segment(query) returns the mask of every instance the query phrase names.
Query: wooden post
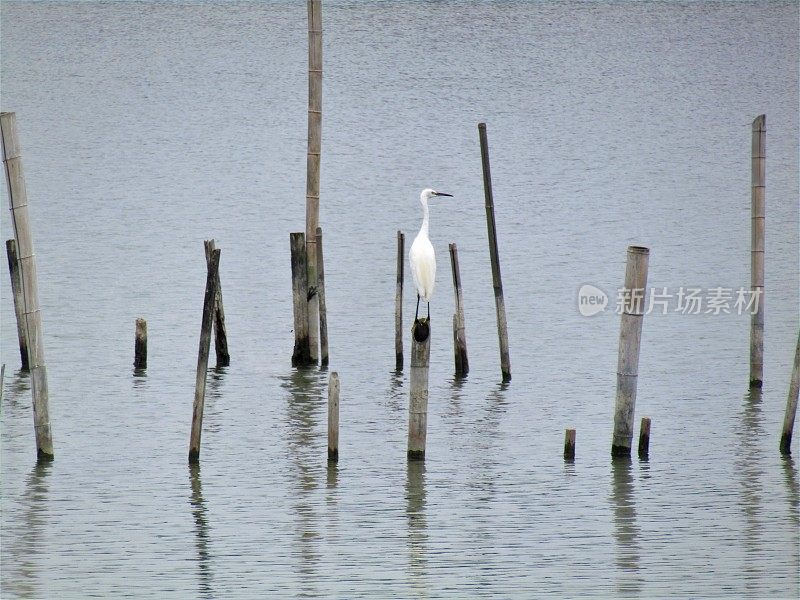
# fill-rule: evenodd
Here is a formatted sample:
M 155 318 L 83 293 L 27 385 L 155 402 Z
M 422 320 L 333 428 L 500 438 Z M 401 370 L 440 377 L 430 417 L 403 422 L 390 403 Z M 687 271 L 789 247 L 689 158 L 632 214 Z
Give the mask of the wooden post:
M 395 306 L 395 342 L 396 364 L 396 370 L 399 371 L 403 369 L 404 356 L 402 336 L 402 307 L 403 295 L 404 273 L 404 244 L 405 238 L 404 233 L 398 230 L 397 233 L 397 255 L 396 264 L 397 276 Z
M 430 344 L 430 325 L 428 319 L 414 321 L 412 332 L 410 387 L 409 422 L 407 460 L 424 460 L 425 456 L 427 425 L 428 387 Z
M 201 330 L 196 375 L 196 386 L 194 400 L 189 455 L 189 464 L 199 463 L 200 448 L 206 381 L 214 310 L 216 299 L 216 293 L 220 255 L 220 249 L 212 249 L 211 257 L 207 264 L 207 277 L 203 308 Z
M 463 301 L 463 296 L 460 276 L 460 272 L 457 247 L 455 243 L 450 243 L 449 246 L 455 303 L 455 313 L 453 317 L 453 329 L 455 372 L 456 377 L 463 377 L 467 375 L 469 371 L 469 364 L 467 350 Z
M 16 318 L 18 339 L 21 359 L 21 371 L 29 371 L 29 364 L 27 336 L 24 313 L 24 302 L 20 277 L 18 257 L 15 239 L 8 239 L 6 243 L 7 254 L 15 314 Z
M 44 351 L 42 321 L 38 298 L 37 270 L 28 209 L 28 202 L 18 138 L 16 128 L 15 113 L 0 113 L 0 126 L 4 164 L 11 211 L 11 219 L 19 255 L 20 278 L 23 297 L 23 313 L 27 334 L 29 366 L 31 376 L 33 403 L 33 414 L 38 460 L 49 460 L 54 457 L 53 444 L 49 416 L 49 396 Z
M 324 276 L 323 241 L 322 228 L 317 226 L 316 233 L 317 265 L 318 269 L 317 278 L 317 291 L 319 306 L 319 329 L 320 351 L 320 362 L 321 366 L 327 366 L 329 362 L 328 333 L 327 322 L 327 311 Z
M 143 370 L 147 368 L 147 323 L 145 319 L 141 318 L 136 318 L 135 339 L 135 347 L 134 370 Z
M 501 366 L 503 381 L 509 381 L 511 377 L 510 358 L 509 354 L 507 324 L 499 260 L 490 167 L 486 123 L 479 123 L 478 127 L 479 131 L 485 196 L 485 204 L 491 265 L 496 307 L 500 350 Z
M 322 19 L 321 0 L 307 0 L 308 21 L 308 114 L 307 176 L 306 189 L 306 245 L 309 294 L 307 311 L 308 315 L 309 361 L 316 365 L 318 355 L 319 333 L 319 299 L 316 293 L 318 282 L 318 266 L 316 244 L 316 231 L 319 221 L 320 179 L 322 108 Z
M 227 333 L 221 287 L 221 278 L 218 273 L 217 280 L 217 288 L 213 319 L 213 324 L 215 344 L 216 363 L 216 367 L 224 367 L 230 365 L 230 357 L 228 349 L 227 337 Z M 207 264 L 210 262 L 211 254 L 216 248 L 215 239 L 204 241 L 205 252 Z
M 617 376 L 617 381 L 612 448 L 612 456 L 623 456 L 630 457 L 633 432 L 640 344 L 645 300 L 649 254 L 649 248 L 629 245 L 627 252 L 627 259 L 621 320 Z
M 650 438 L 651 420 L 648 416 L 641 419 L 638 449 L 638 455 L 640 459 L 647 459 L 649 455 L 649 446 Z
M 750 387 L 761 387 L 763 380 L 763 346 L 764 324 L 764 260 L 765 238 L 765 173 L 766 117 L 763 113 L 752 122 L 752 153 L 751 222 L 751 293 L 755 295 L 755 309 L 751 316 L 750 351 Z
M 574 460 L 575 456 L 576 429 L 567 429 L 565 433 L 564 454 L 564 459 L 569 461 Z
M 307 260 L 305 240 L 302 232 L 290 233 L 291 263 L 295 343 L 292 358 L 292 366 L 306 366 L 311 364 L 308 329 L 308 295 Z
M 339 435 L 339 402 L 340 384 L 339 377 L 337 372 L 332 372 L 329 379 L 328 394 L 328 461 L 338 461 Z
M 2 401 L 4 393 L 4 384 L 5 362 L 0 367 L 0 414 L 2 411 Z
M 799 334 L 795 355 L 791 377 L 785 415 L 780 443 L 780 453 L 789 455 L 791 451 L 790 449 L 794 424 L 798 403 L 798 397 L 800 394 L 800 336 Z

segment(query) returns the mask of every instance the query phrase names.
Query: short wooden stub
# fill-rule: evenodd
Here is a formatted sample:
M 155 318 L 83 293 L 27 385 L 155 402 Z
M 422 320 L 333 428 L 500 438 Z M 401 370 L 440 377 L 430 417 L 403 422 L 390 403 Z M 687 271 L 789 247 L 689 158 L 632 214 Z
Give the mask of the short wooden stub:
M 402 370 L 404 361 L 403 341 L 402 320 L 403 322 L 402 309 L 404 278 L 404 245 L 405 237 L 403 232 L 397 230 L 397 250 L 396 269 L 397 273 L 395 307 L 395 340 L 396 370 Z
M 793 432 L 793 428 L 795 420 L 800 392 L 800 335 L 798 335 L 798 340 L 796 348 L 790 383 L 785 415 L 780 443 L 780 452 L 786 455 L 790 454 L 790 450 Z
M 576 429 L 567 429 L 565 433 L 564 452 L 564 459 L 569 461 L 574 460 L 575 456 Z
M 221 278 L 218 272 L 217 281 L 217 288 L 213 320 L 213 325 L 215 345 L 216 363 L 216 367 L 225 367 L 230 365 L 230 356 L 228 348 L 227 335 L 221 285 Z M 204 241 L 207 265 L 211 259 L 211 254 L 216 248 L 215 239 Z
M 645 304 L 645 292 L 647 281 L 649 254 L 649 248 L 637 246 L 628 246 L 627 259 L 623 297 L 623 311 L 621 317 L 614 424 L 611 456 L 621 456 L 630 457 L 633 433 L 641 335 Z
M 499 257 L 490 166 L 487 132 L 485 123 L 478 123 L 485 197 L 485 206 L 494 292 L 495 298 L 502 377 L 504 382 L 511 380 L 511 373 L 507 325 Z
M 755 118 L 752 125 L 751 168 L 752 175 L 751 196 L 751 293 L 756 298 L 751 316 L 750 351 L 750 387 L 761 387 L 763 380 L 763 347 L 764 325 L 764 266 L 765 234 L 765 208 L 766 116 L 763 114 Z
M 145 319 L 141 318 L 137 318 L 135 328 L 134 368 L 137 370 L 143 370 L 147 368 L 147 323 Z
M 450 243 L 449 246 L 455 305 L 455 310 L 453 318 L 453 329 L 455 373 L 456 377 L 465 377 L 469 371 L 469 364 L 466 339 L 463 296 L 457 247 L 455 243 Z
M 206 381 L 213 317 L 215 302 L 220 253 L 220 249 L 214 249 L 211 254 L 211 258 L 208 262 L 206 287 L 204 299 L 196 375 L 196 386 L 194 400 L 189 455 L 189 463 L 195 463 L 199 462 Z
M 648 416 L 641 419 L 638 449 L 638 455 L 640 459 L 647 459 L 649 455 L 650 432 L 651 426 L 651 420 Z
M 425 456 L 427 429 L 428 387 L 430 343 L 430 329 L 429 320 L 417 320 L 413 327 L 410 370 L 410 389 L 409 422 L 407 456 L 408 460 L 424 460 Z M 424 336 L 418 332 L 424 328 Z
M 328 335 L 327 318 L 327 309 L 325 289 L 324 263 L 323 254 L 323 236 L 321 227 L 317 227 L 316 232 L 317 268 L 317 289 L 319 312 L 320 365 L 326 367 L 329 363 Z
M 14 231 L 18 254 L 18 261 L 23 299 L 23 313 L 27 338 L 28 354 L 33 404 L 33 415 L 38 461 L 48 461 L 54 458 L 53 442 L 49 416 L 49 397 L 47 371 L 45 363 L 42 318 L 39 303 L 37 267 L 28 208 L 29 203 L 26 188 L 19 140 L 17 135 L 15 113 L 3 112 L 0 116 L 0 135 L 11 214 L 11 224 Z
M 338 461 L 339 453 L 339 404 L 340 384 L 339 377 L 337 372 L 332 372 L 329 379 L 328 394 L 328 461 Z
M 292 358 L 292 366 L 306 366 L 311 364 L 308 328 L 308 284 L 307 261 L 305 237 L 302 232 L 290 233 L 291 265 L 295 343 Z
M 6 246 L 13 301 L 17 326 L 17 332 L 20 352 L 21 366 L 22 371 L 29 371 L 29 362 L 26 329 L 24 311 L 24 304 L 16 243 L 14 239 L 10 239 L 6 241 Z

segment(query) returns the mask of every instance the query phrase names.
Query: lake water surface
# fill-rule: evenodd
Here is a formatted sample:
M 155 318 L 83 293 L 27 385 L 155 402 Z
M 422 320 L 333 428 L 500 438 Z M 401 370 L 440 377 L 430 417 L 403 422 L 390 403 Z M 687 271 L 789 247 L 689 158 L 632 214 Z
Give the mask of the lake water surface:
M 306 2 L 2 2 L 2 110 L 17 112 L 39 272 L 56 461 L 36 465 L 29 377 L 20 371 L 6 261 L 2 261 L 2 362 L 7 364 L 2 411 L 1 585 L 3 598 L 508 597 L 797 597 L 800 584 L 800 476 L 796 460 L 779 456 L 778 443 L 798 326 L 798 2 L 392 2 L 324 1 L 324 97 L 321 223 L 324 228 L 331 369 L 294 370 L 288 233 L 304 229 L 307 74 Z M 660 291 L 750 288 L 750 122 L 767 114 L 767 201 L 765 379 L 763 390 L 748 391 L 748 314 L 681 314 L 675 302 L 644 317 L 636 419 L 653 418 L 650 460 L 610 461 L 619 319 L 614 310 L 629 243 L 650 247 L 649 285 Z M 420 222 L 419 190 L 430 186 L 455 195 L 432 206 L 431 234 L 439 259 L 438 288 L 433 300 L 427 461 L 406 463 L 408 372 L 394 373 L 395 234 L 403 229 L 409 246 Z M 187 454 L 205 273 L 202 239 L 216 238 L 232 363 L 209 373 L 200 468 L 188 468 Z M 501 385 L 477 132 L 479 120 L 488 124 L 513 380 Z M 471 370 L 466 380 L 453 377 L 449 241 L 459 245 Z M 326 389 L 330 370 L 341 376 L 341 446 L 338 466 L 326 462 Z M 146 376 L 132 371 L 134 322 L 140 315 L 148 320 L 150 352 Z M 578 289 L 590 283 L 610 295 L 607 311 L 589 318 L 578 313 Z M 564 429 L 578 430 L 575 463 L 562 460 Z M 405 294 L 407 354 L 414 297 Z M 2 239 L 13 236 L 6 210 L 2 213 Z

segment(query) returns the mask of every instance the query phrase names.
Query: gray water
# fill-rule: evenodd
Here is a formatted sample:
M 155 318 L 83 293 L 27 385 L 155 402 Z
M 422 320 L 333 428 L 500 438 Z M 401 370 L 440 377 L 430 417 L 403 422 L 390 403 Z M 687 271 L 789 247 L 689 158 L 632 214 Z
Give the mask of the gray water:
M 17 112 L 38 263 L 56 460 L 36 465 L 28 375 L 20 372 L 7 270 L 2 267 L 2 360 L 7 366 L 2 412 L 2 598 L 169 597 L 191 598 L 316 597 L 797 597 L 800 577 L 800 477 L 796 460 L 779 456 L 778 443 L 798 325 L 798 2 L 325 2 L 322 200 L 331 355 L 330 369 L 294 370 L 288 233 L 305 228 L 306 2 L 2 2 L 2 110 Z M 653 418 L 650 461 L 611 462 L 610 448 L 619 322 L 613 310 L 629 243 L 651 247 L 649 285 L 655 288 L 750 288 L 750 122 L 767 113 L 767 192 L 765 381 L 763 391 L 748 392 L 748 314 L 648 314 L 644 320 L 636 418 Z M 431 234 L 439 259 L 438 287 L 433 300 L 427 461 L 405 461 L 409 372 L 394 373 L 395 233 L 400 228 L 412 240 L 422 218 L 417 196 L 428 185 L 455 195 L 432 206 Z M 209 372 L 200 468 L 188 468 L 187 454 L 205 273 L 202 240 L 213 237 L 222 249 L 221 274 L 232 366 Z M 477 122 L 488 123 L 513 380 L 502 386 L 487 246 Z M 471 370 L 466 380 L 453 377 L 449 241 L 459 247 Z M 326 462 L 326 387 L 330 370 L 341 375 L 341 446 L 338 466 Z M 148 319 L 150 354 L 146 376 L 132 371 L 134 320 Z M 578 289 L 588 282 L 611 296 L 606 312 L 587 318 L 578 312 Z M 566 464 L 562 457 L 564 429 L 577 428 L 577 459 Z M 406 354 L 414 298 L 405 294 Z M 2 239 L 13 235 L 4 209 Z

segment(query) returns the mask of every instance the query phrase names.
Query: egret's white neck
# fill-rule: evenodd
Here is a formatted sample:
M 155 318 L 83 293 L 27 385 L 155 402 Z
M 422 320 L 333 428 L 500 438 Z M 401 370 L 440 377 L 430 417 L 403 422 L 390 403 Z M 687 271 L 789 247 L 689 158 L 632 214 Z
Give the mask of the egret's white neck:
M 427 237 L 429 230 L 429 209 L 427 201 L 425 198 L 421 198 L 420 201 L 422 205 L 423 209 L 423 219 L 422 224 L 420 230 L 420 234 L 424 233 Z

